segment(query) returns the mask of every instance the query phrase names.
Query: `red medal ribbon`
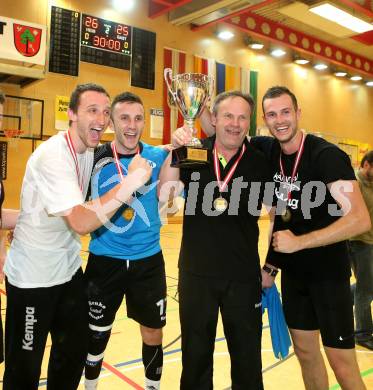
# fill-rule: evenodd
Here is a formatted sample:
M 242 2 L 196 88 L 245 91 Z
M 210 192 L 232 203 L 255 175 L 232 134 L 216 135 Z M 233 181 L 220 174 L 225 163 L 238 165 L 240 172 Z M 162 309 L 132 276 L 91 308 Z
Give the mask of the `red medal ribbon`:
M 291 198 L 292 187 L 294 178 L 297 172 L 301 157 L 303 153 L 304 147 L 305 138 L 306 138 L 304 133 L 302 131 L 302 137 L 298 151 L 296 157 L 291 176 L 290 184 L 289 189 L 287 196 L 287 200 L 290 200 Z M 282 152 L 281 150 L 279 162 L 280 166 L 280 170 L 283 177 L 283 183 L 286 184 L 286 177 L 284 171 L 282 160 Z
M 121 168 L 115 143 L 113 140 L 111 143 L 111 146 L 115 162 L 116 167 L 120 177 L 120 180 L 123 181 L 123 173 Z M 136 154 L 140 154 L 140 149 L 138 145 L 137 149 Z
M 221 182 L 220 164 L 219 163 L 217 148 L 216 149 L 216 144 L 215 142 L 214 149 L 214 168 L 219 188 L 220 193 L 223 192 L 234 173 L 246 149 L 246 145 L 244 143 L 242 146 L 241 152 L 240 154 L 226 176 L 223 182 Z
M 70 152 L 74 160 L 77 175 L 78 179 L 79 186 L 81 191 L 83 192 L 83 178 L 80 177 L 80 173 L 77 156 L 74 146 L 72 142 L 71 137 L 69 130 L 64 134 L 64 136 L 65 138 Z

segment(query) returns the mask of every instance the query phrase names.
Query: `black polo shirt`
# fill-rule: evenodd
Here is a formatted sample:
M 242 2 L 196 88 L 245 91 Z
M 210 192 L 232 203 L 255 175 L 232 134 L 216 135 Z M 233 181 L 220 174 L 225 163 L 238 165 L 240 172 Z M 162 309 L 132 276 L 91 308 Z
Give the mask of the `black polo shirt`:
M 213 200 L 220 196 L 213 164 L 212 152 L 209 153 L 210 163 L 197 169 L 180 169 L 180 178 L 185 186 L 185 201 L 183 231 L 179 262 L 180 269 L 197 275 L 241 281 L 257 280 L 260 276 L 260 267 L 258 251 L 258 239 L 259 235 L 258 222 L 264 192 L 265 182 L 272 182 L 270 167 L 263 153 L 254 148 L 245 138 L 246 150 L 227 186 L 227 190 L 221 194 L 228 202 L 228 208 L 223 212 L 217 212 L 213 206 Z M 220 162 L 221 178 L 223 180 L 241 152 L 241 148 L 224 169 Z M 215 135 L 202 141 L 204 145 L 212 149 L 215 142 Z

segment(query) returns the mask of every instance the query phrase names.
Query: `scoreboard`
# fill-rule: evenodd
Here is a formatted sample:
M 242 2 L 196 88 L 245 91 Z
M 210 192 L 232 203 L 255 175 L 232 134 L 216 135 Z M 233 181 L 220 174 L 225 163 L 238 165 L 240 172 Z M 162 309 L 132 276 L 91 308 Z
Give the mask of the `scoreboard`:
M 78 77 L 79 69 L 79 61 L 87 62 L 131 71 L 131 85 L 154 90 L 155 70 L 155 56 L 156 34 L 152 32 L 127 25 L 107 20 L 94 16 L 75 11 L 52 6 L 49 66 L 49 71 Z
M 101 19 L 96 17 L 83 14 L 82 17 L 81 44 L 83 46 L 105 50 L 124 55 L 131 55 L 131 26 L 120 24 L 114 22 Z
M 127 25 L 106 20 L 90 15 L 82 14 L 81 37 L 81 59 L 82 61 L 124 69 L 130 69 L 130 63 L 132 51 L 131 49 L 132 43 L 132 27 Z
M 65 74 L 73 76 L 78 76 L 79 68 L 79 51 L 80 21 L 80 13 L 75 11 L 64 9 L 58 7 L 52 6 L 51 15 L 50 51 L 49 60 L 49 71 L 52 72 Z

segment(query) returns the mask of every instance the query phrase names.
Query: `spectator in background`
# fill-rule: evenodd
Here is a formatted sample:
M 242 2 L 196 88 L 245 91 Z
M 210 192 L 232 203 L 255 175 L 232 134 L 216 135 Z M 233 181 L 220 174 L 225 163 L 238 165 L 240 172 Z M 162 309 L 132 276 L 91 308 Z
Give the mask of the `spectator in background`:
M 5 209 L 1 209 L 5 198 L 4 188 L 2 180 L 2 177 L 0 177 L 0 239 L 0 283 L 4 282 L 3 281 L 4 277 L 3 269 L 7 253 L 6 248 L 6 231 L 15 229 L 14 228 L 19 214 L 19 210 Z M 4 109 L 5 97 L 4 93 L 0 90 L 0 129 L 2 129 L 3 115 Z M 2 320 L 0 316 L 0 362 L 3 362 L 4 359 L 3 354 L 3 331 Z M 1 307 L 1 300 L 0 305 Z
M 351 266 L 355 274 L 356 282 L 352 287 L 354 298 L 355 324 L 355 340 L 357 344 L 373 351 L 373 328 L 371 307 L 371 303 L 373 299 L 373 227 L 368 231 L 354 237 L 349 240 L 349 251 L 351 262 Z M 373 150 L 371 150 L 362 159 L 357 176 L 358 183 L 369 212 L 372 223 L 373 221 Z

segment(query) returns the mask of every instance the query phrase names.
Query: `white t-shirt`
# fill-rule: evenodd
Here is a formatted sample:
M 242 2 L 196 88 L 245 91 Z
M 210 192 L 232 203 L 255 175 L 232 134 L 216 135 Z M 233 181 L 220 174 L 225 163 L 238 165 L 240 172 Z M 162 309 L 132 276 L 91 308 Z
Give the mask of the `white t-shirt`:
M 89 149 L 85 152 L 77 155 L 80 176 L 79 181 L 75 163 L 63 133 L 52 137 L 38 147 L 28 160 L 21 193 L 21 209 L 14 234 L 14 238 L 6 260 L 4 271 L 10 283 L 17 287 L 24 288 L 47 287 L 61 284 L 69 281 L 81 265 L 80 253 L 81 245 L 79 236 L 69 227 L 62 215 L 73 207 L 83 203 L 88 189 L 93 160 L 93 150 Z M 83 184 L 83 191 L 81 191 L 79 184 L 81 179 Z

